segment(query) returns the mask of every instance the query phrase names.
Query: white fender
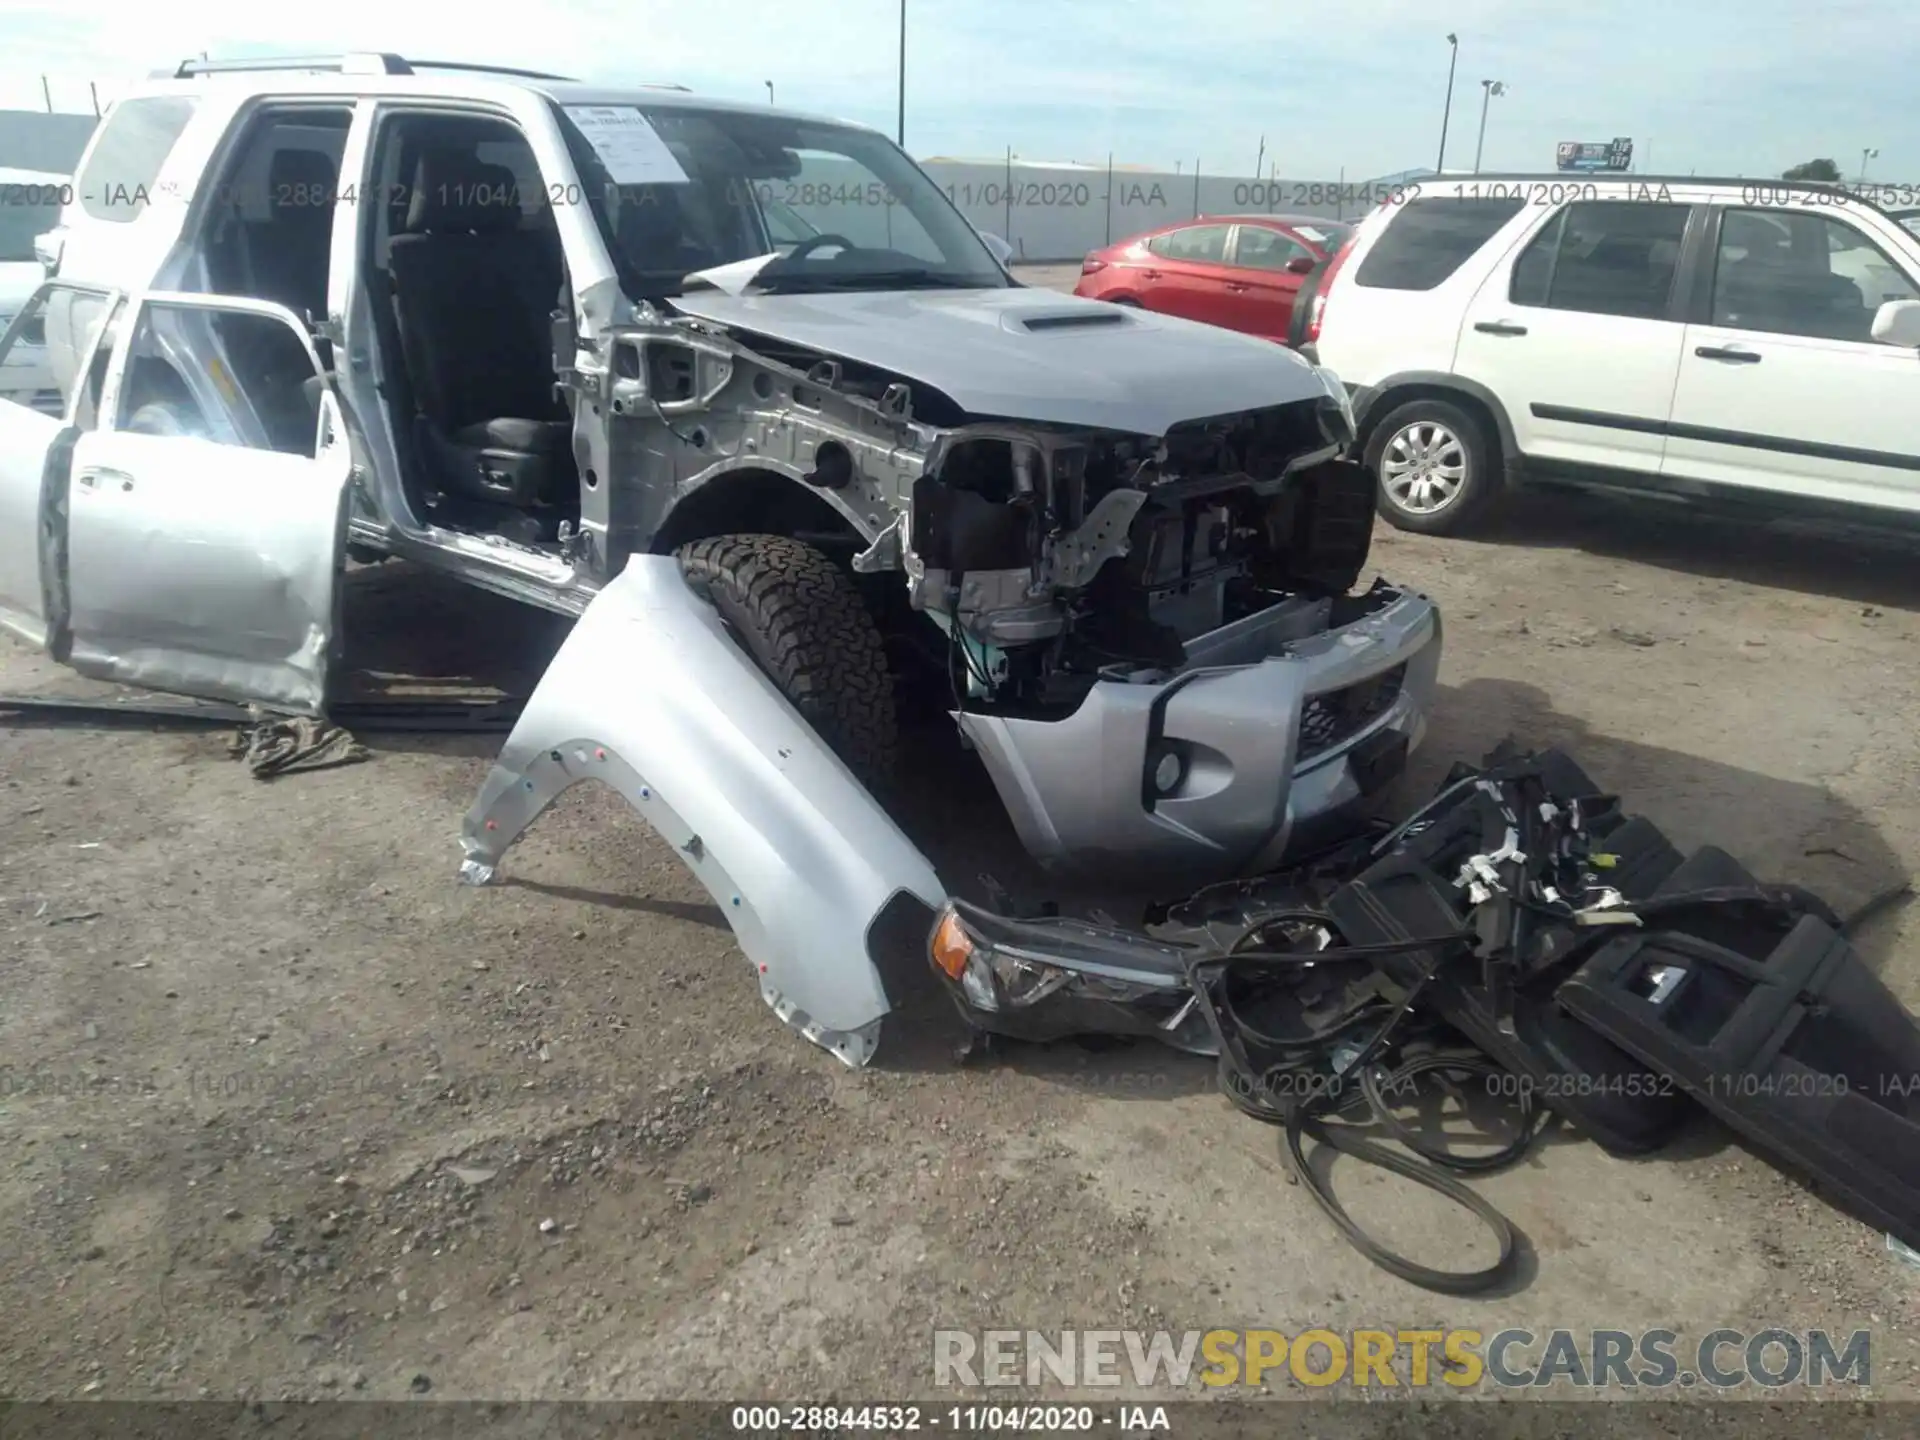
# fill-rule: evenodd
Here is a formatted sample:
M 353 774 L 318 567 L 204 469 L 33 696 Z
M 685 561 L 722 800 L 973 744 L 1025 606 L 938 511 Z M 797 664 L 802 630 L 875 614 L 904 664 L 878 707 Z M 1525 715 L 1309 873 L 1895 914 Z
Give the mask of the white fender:
M 592 600 L 539 682 L 463 824 L 461 880 L 487 884 L 504 853 L 554 798 L 581 780 L 601 780 L 615 788 L 678 853 L 729 920 L 767 1001 L 781 1019 L 853 1067 L 870 1059 L 889 1001 L 875 962 L 889 944 L 910 943 L 920 954 L 947 893 L 924 856 L 726 631 L 716 612 L 688 588 L 673 557 L 638 556 Z

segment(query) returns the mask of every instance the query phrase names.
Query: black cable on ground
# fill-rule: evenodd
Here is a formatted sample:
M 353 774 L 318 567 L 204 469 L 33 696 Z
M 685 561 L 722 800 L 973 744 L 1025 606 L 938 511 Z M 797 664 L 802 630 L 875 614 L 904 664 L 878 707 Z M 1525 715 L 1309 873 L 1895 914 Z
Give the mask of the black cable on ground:
M 1517 1252 L 1517 1234 L 1511 1222 L 1485 1199 L 1444 1170 L 1308 1118 L 1301 1106 L 1291 1113 L 1285 1128 L 1285 1147 L 1301 1184 L 1358 1252 L 1380 1268 L 1421 1288 L 1443 1294 L 1470 1295 L 1493 1289 L 1509 1277 Z M 1475 1271 L 1448 1271 L 1422 1265 L 1383 1247 L 1352 1219 L 1310 1167 L 1301 1141 L 1306 1134 L 1352 1158 L 1393 1172 L 1435 1191 L 1470 1212 L 1495 1238 L 1499 1252 L 1493 1264 Z
M 1850 938 L 1867 922 L 1899 901 L 1911 897 L 1914 892 L 1914 885 L 1909 879 L 1887 887 L 1869 898 L 1849 914 L 1838 927 L 1841 933 Z
M 1246 1024 L 1226 996 L 1226 970 L 1236 965 L 1269 968 L 1419 950 L 1460 950 L 1467 938 L 1457 935 L 1374 946 L 1339 946 L 1300 952 L 1238 951 L 1206 968 L 1220 969 L 1218 997 L 1210 980 L 1195 977 L 1196 991 L 1212 1013 L 1222 1041 L 1223 1090 L 1243 1114 L 1283 1128 L 1283 1146 L 1299 1182 L 1359 1253 L 1377 1266 L 1426 1290 L 1455 1295 L 1480 1294 L 1506 1281 L 1517 1254 L 1517 1233 L 1508 1218 L 1449 1172 L 1483 1173 L 1514 1163 L 1531 1145 L 1548 1117 L 1522 1096 L 1522 1127 L 1516 1140 L 1489 1154 L 1464 1156 L 1425 1143 L 1394 1115 L 1382 1091 L 1436 1071 L 1497 1076 L 1505 1071 L 1484 1056 L 1425 1054 L 1387 1071 L 1375 1063 L 1415 1015 L 1418 1001 L 1445 959 L 1436 959 L 1365 1044 L 1325 1084 L 1308 1059 L 1325 1058 L 1333 1034 L 1352 1028 L 1344 1020 L 1316 1039 L 1272 1046 L 1273 1038 Z M 1473 1215 L 1494 1237 L 1499 1254 L 1491 1265 L 1474 1271 L 1448 1271 L 1420 1264 L 1382 1246 L 1351 1217 L 1308 1162 L 1303 1141 L 1309 1137 L 1349 1157 L 1387 1170 L 1441 1194 Z M 1340 1076 L 1358 1076 L 1357 1088 L 1376 1122 L 1415 1153 L 1410 1158 L 1322 1120 L 1352 1104 L 1340 1098 Z M 1257 1072 L 1245 1053 L 1248 1039 L 1301 1057 Z M 1330 918 L 1316 911 L 1289 911 L 1243 933 L 1242 943 L 1283 920 L 1306 921 L 1334 933 Z M 1299 1089 L 1288 1088 L 1286 1104 L 1273 1104 L 1277 1076 L 1300 1076 Z
M 1189 980 L 1219 1042 L 1222 1089 L 1244 1114 L 1283 1128 L 1285 1150 L 1298 1181 L 1354 1247 L 1375 1265 L 1426 1290 L 1455 1295 L 1480 1294 L 1507 1281 L 1516 1257 L 1518 1235 L 1510 1221 L 1457 1177 L 1509 1167 L 1527 1152 L 1552 1116 L 1519 1087 L 1520 1124 L 1516 1138 L 1486 1154 L 1462 1155 L 1424 1140 L 1394 1113 L 1387 1091 L 1435 1073 L 1500 1078 L 1506 1069 L 1482 1053 L 1437 1050 L 1415 1053 L 1389 1069 L 1380 1059 L 1397 1046 L 1403 1050 L 1421 998 L 1442 967 L 1474 951 L 1475 938 L 1466 932 L 1387 943 L 1290 950 L 1242 948 L 1289 922 L 1318 929 L 1330 943 L 1339 935 L 1329 915 L 1303 905 L 1272 912 L 1242 931 L 1224 954 L 1192 965 Z M 1354 1159 L 1380 1167 L 1442 1195 L 1473 1215 L 1493 1236 L 1499 1253 L 1491 1265 L 1472 1271 L 1448 1271 L 1420 1264 L 1382 1246 L 1350 1216 L 1308 1162 L 1304 1141 L 1308 1137 Z M 1329 1023 L 1294 1034 L 1277 1034 L 1236 1007 L 1230 981 L 1236 970 L 1295 979 L 1311 965 L 1420 952 L 1434 956 L 1401 1000 L 1361 998 Z M 1906 883 L 1875 896 L 1844 921 L 1818 896 L 1798 885 L 1719 886 L 1637 899 L 1619 909 L 1643 922 L 1712 906 L 1754 905 L 1787 917 L 1813 915 L 1845 935 L 1913 889 Z M 1506 944 L 1526 955 L 1526 921 L 1540 915 L 1560 924 L 1580 924 L 1580 915 L 1564 901 L 1550 908 L 1526 897 L 1518 886 L 1508 897 L 1513 925 Z M 1492 777 L 1486 772 L 1457 780 L 1420 811 L 1373 842 L 1366 853 L 1377 856 L 1414 831 L 1418 824 L 1467 787 Z M 1350 1080 L 1375 1123 L 1410 1154 L 1362 1138 L 1346 1123 L 1325 1123 L 1355 1104 L 1340 1092 Z M 1528 853 L 1536 851 L 1530 818 L 1521 835 Z M 1355 1046 L 1350 1037 L 1363 1027 L 1373 1033 Z

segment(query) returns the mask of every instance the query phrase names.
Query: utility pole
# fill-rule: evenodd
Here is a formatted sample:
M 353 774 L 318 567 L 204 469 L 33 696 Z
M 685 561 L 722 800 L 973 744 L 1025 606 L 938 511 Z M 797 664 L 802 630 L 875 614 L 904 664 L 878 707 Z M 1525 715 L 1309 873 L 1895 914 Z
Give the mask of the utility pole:
M 1444 173 L 1444 161 L 1458 53 L 1458 43 L 1457 34 L 1450 32 L 1446 37 L 1450 47 L 1450 57 L 1449 70 L 1438 159 L 1436 165 L 1436 173 Z
M 1474 165 L 1474 173 L 1479 173 L 1481 169 L 1485 133 L 1490 99 L 1495 96 L 1504 94 L 1506 90 L 1504 82 L 1493 80 L 1483 80 L 1483 105 Z
M 46 112 L 50 114 L 53 113 L 53 108 L 48 77 L 42 73 L 43 96 Z
M 1104 243 L 1111 244 L 1112 217 L 1113 159 L 1113 154 L 1110 149 L 1107 158 L 1106 211 L 1106 230 Z
M 900 7 L 898 79 L 898 108 L 896 142 L 904 150 L 904 126 L 907 0 L 901 0 Z
M 770 106 L 775 103 L 775 96 L 774 83 L 770 80 L 763 81 L 767 91 Z
M 1865 182 L 1869 161 L 1879 156 L 1878 148 L 1862 148 L 1862 161 L 1859 173 L 1859 179 L 1861 183 Z

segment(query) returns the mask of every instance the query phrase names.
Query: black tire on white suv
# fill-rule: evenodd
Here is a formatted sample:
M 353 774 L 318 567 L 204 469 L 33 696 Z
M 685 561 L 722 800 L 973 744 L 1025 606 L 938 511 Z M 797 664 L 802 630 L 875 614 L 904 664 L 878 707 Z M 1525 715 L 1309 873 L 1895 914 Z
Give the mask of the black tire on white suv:
M 1501 461 L 1482 420 L 1465 407 L 1446 400 L 1422 398 L 1395 407 L 1371 431 L 1364 453 L 1365 464 L 1376 480 L 1379 513 L 1397 528 L 1424 534 L 1445 535 L 1464 533 L 1482 520 L 1502 486 Z
M 897 735 L 892 679 L 880 631 L 848 575 L 822 551 L 795 539 L 774 534 L 728 534 L 688 543 L 675 552 L 690 586 L 713 604 L 737 640 L 805 719 L 867 785 L 885 788 L 895 779 Z

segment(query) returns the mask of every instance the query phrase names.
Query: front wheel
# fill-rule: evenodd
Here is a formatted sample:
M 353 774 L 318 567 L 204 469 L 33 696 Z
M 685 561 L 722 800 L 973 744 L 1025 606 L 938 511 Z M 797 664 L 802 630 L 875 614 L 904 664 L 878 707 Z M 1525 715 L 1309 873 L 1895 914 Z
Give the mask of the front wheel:
M 713 605 L 738 641 L 804 718 L 866 785 L 883 788 L 893 780 L 896 764 L 897 728 L 891 676 L 880 631 L 847 573 L 820 550 L 790 537 L 767 534 L 732 534 L 692 542 L 675 552 L 688 583 Z
M 1464 533 L 1483 517 L 1500 490 L 1499 459 L 1479 418 L 1450 401 L 1421 399 L 1394 408 L 1373 431 L 1365 450 L 1366 467 L 1376 477 L 1379 512 L 1398 529 L 1437 535 Z

